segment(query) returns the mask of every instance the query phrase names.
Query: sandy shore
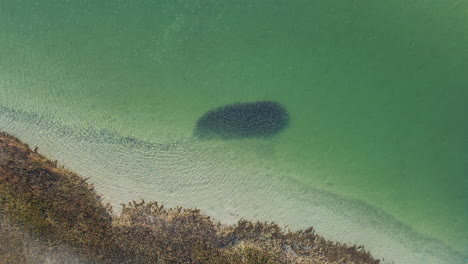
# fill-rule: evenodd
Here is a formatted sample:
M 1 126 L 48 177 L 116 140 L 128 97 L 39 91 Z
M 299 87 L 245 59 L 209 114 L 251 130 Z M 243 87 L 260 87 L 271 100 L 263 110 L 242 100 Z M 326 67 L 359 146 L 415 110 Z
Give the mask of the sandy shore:
M 56 161 L 51 161 L 12 136 L 2 133 L 0 137 L 0 218 L 2 228 L 0 234 L 1 248 L 7 250 L 0 250 L 0 263 L 36 263 L 41 260 L 51 263 L 227 263 L 308 263 L 327 264 L 350 263 L 375 264 L 380 263 L 361 247 L 345 245 L 327 240 L 316 234 L 312 228 L 295 232 L 286 232 L 275 224 L 257 223 L 241 220 L 236 225 L 226 225 L 215 222 L 208 216 L 201 214 L 199 210 L 185 209 L 181 207 L 166 209 L 157 203 L 133 202 L 128 205 L 118 214 L 102 203 L 102 199 L 94 190 L 93 186 L 78 175 L 59 166 Z

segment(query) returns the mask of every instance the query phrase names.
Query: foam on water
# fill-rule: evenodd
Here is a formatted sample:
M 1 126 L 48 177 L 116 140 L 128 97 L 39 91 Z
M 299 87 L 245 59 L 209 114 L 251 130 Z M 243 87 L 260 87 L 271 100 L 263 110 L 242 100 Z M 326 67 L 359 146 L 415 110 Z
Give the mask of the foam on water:
M 0 107 L 0 130 L 13 134 L 32 146 L 38 146 L 40 151 L 52 159 L 57 159 L 59 163 L 89 179 L 106 200 L 115 206 L 136 199 L 152 200 L 161 202 L 168 206 L 180 205 L 200 208 L 204 212 L 223 222 L 232 223 L 241 218 L 264 221 L 273 221 L 293 229 L 305 228 L 311 226 L 327 238 L 348 243 L 362 244 L 376 257 L 385 259 L 385 263 L 414 264 L 461 264 L 466 263 L 466 257 L 437 240 L 432 239 L 420 234 L 378 209 L 358 201 L 348 199 L 293 181 L 290 176 L 271 168 L 265 167 L 257 162 L 239 162 L 235 153 L 226 150 L 229 144 L 222 141 L 202 142 L 185 140 L 178 143 L 153 143 L 118 135 L 110 131 L 102 131 L 66 126 L 42 116 L 5 107 Z

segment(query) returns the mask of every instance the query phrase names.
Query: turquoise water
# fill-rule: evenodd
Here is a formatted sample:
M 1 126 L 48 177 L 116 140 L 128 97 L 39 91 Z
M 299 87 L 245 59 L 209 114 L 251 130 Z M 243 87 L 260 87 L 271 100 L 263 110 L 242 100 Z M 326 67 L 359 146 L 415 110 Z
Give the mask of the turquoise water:
M 468 3 L 463 1 L 411 1 L 395 0 L 390 2 L 333 0 L 329 1 L 223 1 L 219 0 L 167 1 L 24 1 L 2 0 L 0 6 L 0 115 L 8 118 L 0 127 L 31 140 L 27 143 L 41 145 L 60 160 L 68 150 L 84 161 L 78 165 L 70 155 L 66 164 L 78 171 L 96 160 L 116 165 L 116 160 L 99 145 L 127 137 L 155 146 L 174 146 L 185 150 L 166 153 L 155 151 L 137 159 L 131 155 L 127 157 L 122 176 L 109 179 L 111 168 L 96 167 L 95 180 L 98 190 L 111 197 L 113 188 L 103 183 L 115 182 L 115 190 L 123 186 L 146 193 L 140 178 L 126 178 L 137 165 L 147 166 L 146 162 L 162 163 L 161 171 L 168 167 L 179 167 L 181 171 L 167 172 L 172 176 L 160 191 L 172 189 L 160 197 L 147 194 L 152 198 L 175 204 L 185 202 L 176 193 L 182 178 L 206 172 L 213 180 L 200 176 L 200 186 L 194 192 L 205 192 L 224 176 L 223 184 L 237 195 L 253 191 L 235 183 L 252 180 L 272 187 L 290 186 L 278 194 L 310 199 L 293 192 L 300 186 L 302 194 L 313 189 L 370 206 L 418 235 L 439 241 L 466 257 L 468 245 L 468 103 L 467 75 L 468 63 Z M 257 100 L 277 100 L 287 108 L 291 117 L 290 126 L 274 138 L 222 141 L 194 142 L 190 139 L 197 118 L 210 109 L 224 104 Z M 215 216 L 230 207 L 236 215 L 253 200 L 229 201 L 229 205 L 214 205 L 215 201 L 200 194 L 190 205 L 201 207 Z M 98 160 L 68 147 L 77 135 L 96 138 L 100 135 L 113 135 L 91 147 L 104 152 Z M 12 120 L 34 123 L 46 131 L 39 137 L 30 136 L 36 131 L 21 130 Z M 304 213 L 306 202 L 291 202 L 288 207 Z M 283 218 L 284 223 L 298 222 L 294 214 Z M 268 206 L 261 195 L 268 196 L 266 191 L 258 195 L 259 205 Z M 180 160 L 161 158 L 162 155 L 184 156 Z M 271 200 L 277 205 L 286 200 Z M 51 140 L 56 136 L 64 141 Z

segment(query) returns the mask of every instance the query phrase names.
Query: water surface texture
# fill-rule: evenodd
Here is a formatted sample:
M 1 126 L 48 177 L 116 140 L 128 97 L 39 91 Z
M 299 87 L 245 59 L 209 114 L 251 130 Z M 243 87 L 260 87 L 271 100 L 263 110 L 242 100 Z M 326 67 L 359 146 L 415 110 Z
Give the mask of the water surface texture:
M 102 194 L 114 204 L 138 198 L 162 201 L 172 205 L 196 206 L 224 222 L 242 218 L 277 221 L 299 229 L 312 224 L 327 237 L 342 241 L 363 244 L 378 256 L 400 263 L 441 263 L 450 255 L 455 263 L 463 263 L 468 257 L 468 81 L 468 1 L 345 0 L 316 1 L 288 0 L 230 1 L 224 0 L 160 1 L 74 1 L 52 0 L 32 1 L 0 0 L 0 128 L 25 140 L 68 167 L 90 177 Z M 198 140 L 192 137 L 197 119 L 211 109 L 227 104 L 255 101 L 278 101 L 287 109 L 290 119 L 286 128 L 275 136 L 265 138 Z

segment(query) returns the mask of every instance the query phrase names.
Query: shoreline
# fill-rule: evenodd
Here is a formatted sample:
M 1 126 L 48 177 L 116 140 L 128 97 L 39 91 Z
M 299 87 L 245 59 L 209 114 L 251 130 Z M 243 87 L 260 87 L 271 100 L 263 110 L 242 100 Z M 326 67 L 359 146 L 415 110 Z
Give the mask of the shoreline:
M 88 263 L 115 263 L 126 259 L 143 263 L 159 263 L 163 260 L 173 263 L 345 263 L 351 261 L 364 264 L 368 263 L 375 264 L 380 263 L 361 247 L 347 245 L 329 241 L 316 234 L 312 228 L 296 232 L 287 232 L 275 224 L 240 220 L 236 225 L 230 226 L 215 222 L 195 209 L 185 209 L 181 207 L 166 209 L 156 203 L 134 202 L 126 205 L 118 216 L 110 207 L 103 204 L 102 199 L 94 190 L 93 186 L 78 175 L 63 168 L 39 154 L 17 139 L 5 133 L 0 133 L 0 182 L 2 226 L 9 227 L 9 231 L 0 235 L 21 238 L 37 237 L 39 241 L 55 251 L 66 250 L 72 253 L 63 254 L 68 257 L 74 255 Z M 17 255 L 9 254 L 8 259 L 14 264 L 16 255 L 21 262 L 31 257 L 23 250 L 27 241 L 19 239 L 17 247 L 7 243 L 11 250 L 16 250 Z M 44 250 L 42 257 L 49 256 L 53 253 Z M 167 239 L 161 240 L 161 235 Z M 119 255 L 115 252 L 124 252 Z M 148 236 L 153 239 L 148 241 Z
M 357 201 L 345 199 L 315 190 L 294 186 L 284 181 L 274 181 L 265 186 L 257 184 L 256 177 L 264 178 L 264 175 L 257 175 L 255 170 L 248 169 L 239 172 L 248 173 L 245 179 L 236 174 L 230 179 L 239 179 L 242 187 L 228 196 L 226 187 L 227 182 L 217 182 L 226 179 L 215 174 L 206 174 L 213 168 L 207 167 L 188 178 L 180 174 L 192 172 L 194 168 L 186 164 L 199 150 L 200 145 L 178 146 L 168 152 L 160 152 L 157 147 L 144 145 L 144 149 L 132 144 L 120 144 L 114 140 L 107 142 L 100 138 L 83 138 L 94 131 L 71 131 L 72 127 L 64 127 L 68 136 L 61 134 L 62 126 L 48 122 L 30 122 L 38 116 L 25 116 L 21 113 L 10 113 L 0 117 L 0 123 L 5 124 L 4 130 L 16 135 L 24 141 L 38 143 L 41 152 L 67 166 L 85 177 L 89 177 L 99 191 L 105 194 L 105 200 L 115 204 L 124 203 L 136 199 L 155 200 L 171 206 L 181 205 L 187 208 L 200 208 L 206 213 L 225 223 L 234 224 L 240 218 L 264 221 L 273 221 L 283 226 L 291 226 L 297 229 L 305 229 L 311 225 L 329 240 L 352 244 L 364 245 L 378 258 L 385 259 L 384 263 L 418 264 L 422 263 L 459 264 L 464 263 L 464 256 L 441 242 L 418 233 L 387 215 L 382 211 Z M 168 164 L 176 161 L 186 169 L 169 171 L 163 167 L 153 164 Z M 209 163 L 221 163 L 227 157 L 219 157 Z M 261 189 L 269 192 L 256 195 L 251 194 Z M 174 159 L 174 154 L 182 154 L 181 158 Z M 236 168 L 229 168 L 229 172 L 236 173 Z M 207 189 L 216 192 L 207 196 Z M 217 197 L 222 199 L 210 200 L 206 197 Z M 124 138 L 116 134 L 112 138 L 117 139 Z M 204 159 L 195 161 L 207 165 Z M 226 210 L 237 213 L 231 216 Z M 164 177 L 168 171 L 172 177 Z M 120 179 L 127 179 L 123 182 L 115 182 Z M 207 157 L 217 153 L 210 152 Z M 135 184 L 128 187 L 128 183 Z M 275 191 L 270 193 L 272 187 Z M 219 186 L 222 190 L 215 189 Z

